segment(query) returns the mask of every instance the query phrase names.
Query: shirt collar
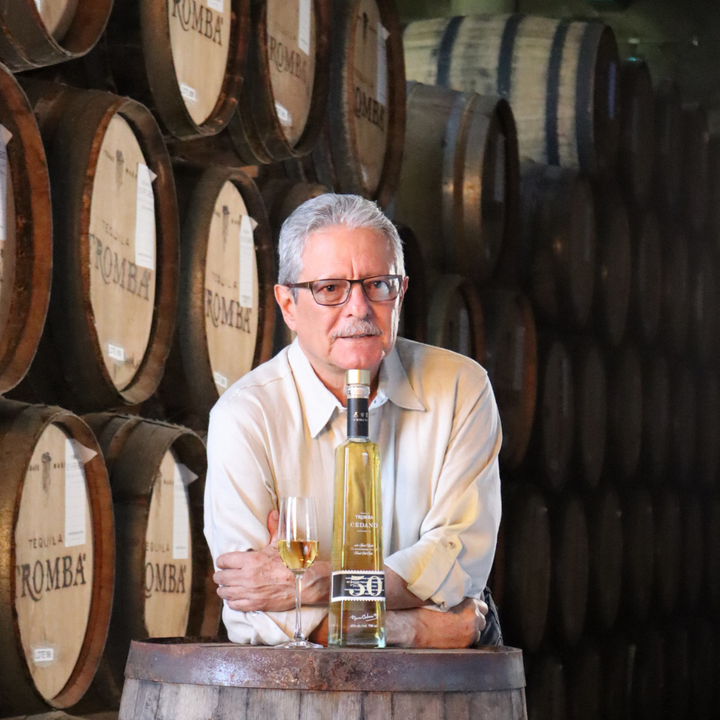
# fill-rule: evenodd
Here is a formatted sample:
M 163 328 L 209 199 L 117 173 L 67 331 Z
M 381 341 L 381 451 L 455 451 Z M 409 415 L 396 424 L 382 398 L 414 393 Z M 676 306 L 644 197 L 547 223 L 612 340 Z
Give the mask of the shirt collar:
M 340 413 L 345 410 L 337 398 L 326 388 L 315 372 L 296 339 L 288 349 L 288 358 L 302 401 L 303 409 L 311 435 L 314 439 L 329 422 L 337 409 Z M 417 396 L 411 385 L 395 346 L 380 365 L 378 393 L 371 406 L 373 408 L 380 407 L 387 399 L 403 409 L 424 411 L 426 409 Z

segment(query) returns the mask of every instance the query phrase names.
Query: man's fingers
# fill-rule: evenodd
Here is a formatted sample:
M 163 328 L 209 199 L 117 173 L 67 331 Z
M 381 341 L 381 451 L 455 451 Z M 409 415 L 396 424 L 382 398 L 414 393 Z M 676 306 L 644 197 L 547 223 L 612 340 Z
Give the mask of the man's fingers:
M 487 615 L 489 611 L 489 607 L 488 606 L 484 601 L 480 600 L 476 600 L 476 603 L 479 610 L 482 613 L 483 617 Z
M 216 562 L 217 567 L 221 570 L 226 569 L 242 569 L 244 566 L 247 558 L 249 554 L 255 552 L 250 550 L 251 551 L 239 552 L 231 552 L 220 555 L 217 559 Z
M 268 515 L 267 521 L 267 525 L 270 535 L 270 545 L 274 545 L 277 546 L 278 540 L 279 514 L 278 510 L 272 509 Z

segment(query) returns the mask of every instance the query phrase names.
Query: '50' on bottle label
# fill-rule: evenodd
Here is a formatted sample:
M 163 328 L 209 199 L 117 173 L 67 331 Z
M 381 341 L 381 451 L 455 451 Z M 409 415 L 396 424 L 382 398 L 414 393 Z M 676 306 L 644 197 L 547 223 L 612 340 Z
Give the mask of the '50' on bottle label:
M 346 601 L 385 601 L 385 584 L 384 571 L 341 571 L 332 573 L 331 602 Z

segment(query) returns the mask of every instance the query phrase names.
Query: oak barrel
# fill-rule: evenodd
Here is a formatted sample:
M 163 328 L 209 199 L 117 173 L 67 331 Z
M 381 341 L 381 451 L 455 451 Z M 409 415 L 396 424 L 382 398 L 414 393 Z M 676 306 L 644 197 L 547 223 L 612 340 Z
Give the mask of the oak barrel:
M 212 561 L 202 534 L 204 481 L 207 467 L 204 444 L 196 434 L 185 428 L 128 416 L 101 413 L 85 416 L 98 438 L 108 466 L 115 516 L 116 546 L 123 549 L 117 556 L 115 594 L 107 644 L 96 676 L 84 702 L 88 707 L 118 708 L 122 691 L 124 670 L 131 640 L 184 635 L 215 635 L 219 621 L 220 603 L 215 593 L 206 591 L 206 578 L 213 573 Z
M 98 91 L 82 91 L 54 84 L 26 81 L 26 89 L 37 116 L 47 154 L 51 180 L 54 230 L 53 295 L 41 349 L 28 378 L 18 389 L 18 399 L 48 400 L 43 390 L 49 383 L 56 395 L 48 399 L 78 411 L 99 410 L 142 402 L 154 392 L 160 381 L 174 331 L 179 269 L 177 205 L 170 161 L 157 124 L 148 110 L 135 101 Z
M 619 126 L 617 87 L 618 77 L 618 52 L 614 34 L 610 27 L 598 21 L 560 20 L 524 15 L 483 15 L 423 20 L 410 23 L 403 32 L 408 79 L 469 92 L 500 95 L 511 103 L 517 124 L 520 156 L 540 162 L 581 169 L 590 176 L 613 172 L 617 153 Z
M 682 192 L 683 214 L 688 227 L 697 232 L 705 231 L 708 209 L 709 169 L 709 134 L 707 113 L 701 105 L 694 104 L 683 107 L 683 151 Z
M 613 184 L 608 184 L 596 189 L 595 196 L 595 213 L 597 221 L 597 263 L 595 287 L 595 323 L 600 333 L 609 344 L 615 346 L 619 345 L 624 337 L 628 313 L 632 282 L 630 229 L 627 212 L 619 189 Z
M 518 253 L 519 280 L 528 290 L 538 315 L 545 322 L 581 329 L 590 318 L 593 300 L 596 265 L 596 223 L 590 184 L 575 171 L 525 162 L 521 167 L 521 224 Z
M 413 231 L 408 227 L 397 223 L 397 229 L 403 245 L 403 253 L 406 276 L 409 278 L 408 287 L 403 298 L 398 333 L 403 337 L 420 342 L 426 342 L 428 329 L 427 322 L 428 311 L 427 280 L 425 268 L 420 245 Z
M 657 599 L 659 613 L 661 617 L 667 617 L 673 612 L 680 588 L 681 577 L 682 547 L 682 523 L 679 497 L 675 493 L 669 490 L 664 490 L 656 499 L 654 505 L 655 537 L 655 556 L 654 595 Z
M 469 280 L 459 275 L 439 275 L 433 286 L 429 301 L 428 321 L 428 343 L 451 350 L 467 356 L 482 364 L 485 364 L 485 336 L 483 316 L 483 310 L 477 290 Z
M 590 335 L 569 342 L 573 371 L 574 419 L 574 447 L 571 467 L 572 477 L 576 484 L 586 488 L 593 488 L 598 485 L 604 465 L 607 431 L 607 382 L 604 359 L 598 345 Z
M 215 166 L 205 170 L 176 163 L 175 170 L 182 231 L 181 241 L 180 286 L 176 334 L 159 394 L 171 417 L 183 418 L 184 423 L 195 428 L 207 428 L 209 412 L 220 396 L 242 376 L 271 357 L 275 316 L 273 289 L 276 275 L 271 231 L 263 201 L 253 180 L 240 170 Z
M 4 4 L 0 12 L 0 61 L 14 71 L 27 70 L 38 67 L 60 63 L 86 54 L 96 43 L 104 30 L 113 5 L 113 0 L 20 0 Z
M 671 214 L 679 213 L 683 164 L 683 118 L 682 103 L 678 87 L 667 81 L 662 81 L 656 89 L 655 116 L 655 198 L 659 208 Z
M 651 76 L 647 63 L 643 60 L 632 57 L 621 63 L 619 80 L 620 126 L 618 164 L 618 177 L 627 202 L 637 208 L 644 208 L 648 202 L 652 186 L 655 155 L 655 103 Z
M 512 245 L 518 206 L 519 174 L 516 131 L 512 112 L 507 102 L 495 96 L 483 96 L 408 82 L 406 139 L 400 182 L 394 203 L 394 219 L 415 228 L 428 264 L 445 272 L 460 272 L 480 284 L 490 279 L 505 245 Z
M 695 478 L 693 473 L 696 459 L 698 389 L 692 365 L 685 361 L 677 361 L 673 367 L 670 391 L 669 456 L 668 480 L 680 490 L 684 490 L 694 483 Z
M 653 578 L 655 558 L 654 544 L 655 540 L 655 529 L 652 499 L 648 491 L 643 488 L 636 488 L 625 494 L 622 498 L 623 552 L 623 571 L 622 602 L 624 607 L 629 610 L 633 618 L 641 622 L 647 619 L 652 603 Z
M 113 596 L 115 544 L 112 505 L 107 471 L 96 438 L 82 419 L 58 407 L 32 406 L 6 400 L 0 401 L 0 454 L 4 478 L 0 486 L 0 652 L 0 715 L 47 711 L 47 705 L 60 708 L 72 706 L 83 697 L 97 669 L 107 635 Z
M 39 130 L 28 99 L 10 72 L 0 65 L 0 393 L 5 393 L 19 383 L 26 374 L 35 355 L 47 314 L 52 274 L 52 215 L 47 161 Z
M 501 463 L 507 468 L 516 468 L 522 463 L 530 440 L 535 412 L 537 393 L 537 337 L 534 317 L 530 303 L 520 291 L 496 287 L 483 296 L 483 314 L 485 322 L 486 352 L 485 366 L 489 375 L 498 405 L 503 431 L 503 440 L 500 456 Z
M 697 397 L 697 411 L 696 434 L 697 438 L 696 461 L 696 474 L 700 486 L 710 490 L 716 488 L 720 469 L 720 384 L 717 374 L 711 371 L 705 371 L 699 377 L 698 386 L 700 390 Z
M 120 711 L 120 720 L 148 720 L 160 717 L 188 720 L 201 716 L 210 720 L 232 717 L 237 720 L 275 718 L 327 718 L 331 720 L 358 720 L 371 717 L 403 719 L 421 717 L 430 720 L 454 720 L 474 715 L 492 720 L 527 720 L 521 650 L 503 647 L 448 651 L 387 648 L 381 652 L 343 649 L 290 650 L 168 639 L 154 642 L 133 642 L 127 668 L 127 678 Z
M 658 485 L 665 477 L 667 472 L 668 438 L 670 419 L 670 381 L 668 365 L 664 355 L 657 351 L 649 351 L 643 360 L 642 375 L 642 429 L 640 475 L 643 482 L 649 486 Z
M 662 256 L 660 236 L 657 217 L 652 210 L 644 211 L 631 210 L 630 215 L 630 225 L 632 252 L 631 265 L 632 276 L 628 320 L 630 332 L 641 341 L 651 345 L 655 340 L 660 320 L 662 297 Z
M 124 0 L 115 4 L 107 26 L 105 49 L 114 87 L 119 94 L 131 96 L 153 110 L 165 131 L 181 139 L 216 134 L 226 126 L 237 107 L 237 99 L 243 77 L 243 66 L 248 33 L 248 2 L 244 0 L 214 0 L 204 3 L 199 0 Z

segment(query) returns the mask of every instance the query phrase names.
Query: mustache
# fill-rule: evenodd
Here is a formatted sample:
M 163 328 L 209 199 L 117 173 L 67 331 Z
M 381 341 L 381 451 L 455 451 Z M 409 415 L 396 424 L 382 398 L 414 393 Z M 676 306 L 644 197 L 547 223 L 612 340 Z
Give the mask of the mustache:
M 366 320 L 354 320 L 349 323 L 343 328 L 331 334 L 332 339 L 352 337 L 363 335 L 378 336 L 382 335 L 382 331 L 378 326 L 371 322 Z

